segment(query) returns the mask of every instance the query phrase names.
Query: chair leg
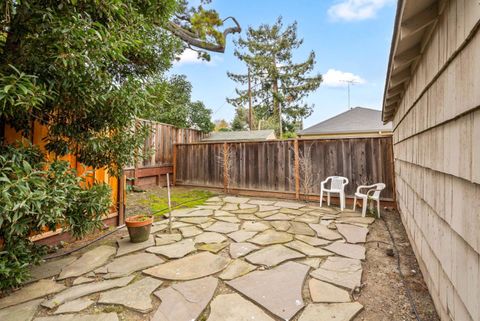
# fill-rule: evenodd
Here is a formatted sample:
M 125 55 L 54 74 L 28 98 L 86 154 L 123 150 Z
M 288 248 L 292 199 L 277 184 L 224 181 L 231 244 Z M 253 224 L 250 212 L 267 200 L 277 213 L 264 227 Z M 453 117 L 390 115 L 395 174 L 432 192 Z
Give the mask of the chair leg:
M 377 200 L 377 215 L 379 219 L 381 215 L 380 214 L 380 202 L 381 201 Z
M 341 211 L 343 211 L 345 207 L 345 196 L 343 192 L 339 194 L 340 198 L 340 203 Z
M 356 208 L 356 202 L 357 200 L 355 195 L 354 198 L 353 208 L 354 212 Z
M 362 206 L 363 204 L 362 209 L 362 217 L 365 217 L 366 215 L 366 210 L 368 206 L 368 199 L 366 200 L 364 199 L 362 203 L 363 203 Z
M 323 190 L 321 190 L 320 195 L 320 207 L 322 207 L 323 197 Z
M 327 205 L 330 206 L 330 192 L 327 192 Z

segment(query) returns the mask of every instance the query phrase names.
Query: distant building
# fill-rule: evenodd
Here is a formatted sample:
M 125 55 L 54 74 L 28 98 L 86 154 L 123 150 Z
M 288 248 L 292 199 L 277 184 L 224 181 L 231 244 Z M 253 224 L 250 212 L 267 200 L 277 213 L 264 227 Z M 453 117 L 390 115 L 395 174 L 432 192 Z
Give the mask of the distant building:
M 392 123 L 383 124 L 382 117 L 382 111 L 361 107 L 356 107 L 349 110 L 310 127 L 297 132 L 297 135 L 302 138 L 341 138 L 364 137 L 371 137 L 392 136 Z
M 206 142 L 235 141 L 261 141 L 272 140 L 277 139 L 275 135 L 274 130 L 254 130 L 252 131 L 228 131 L 212 132 L 209 136 L 202 139 L 202 141 Z

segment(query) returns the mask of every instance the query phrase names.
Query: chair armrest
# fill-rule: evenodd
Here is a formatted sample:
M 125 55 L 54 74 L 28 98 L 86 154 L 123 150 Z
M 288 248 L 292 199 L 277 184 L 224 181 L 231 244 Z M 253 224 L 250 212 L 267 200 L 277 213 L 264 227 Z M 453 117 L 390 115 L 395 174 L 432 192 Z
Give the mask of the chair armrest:
M 357 187 L 356 193 L 360 193 L 361 191 L 361 189 L 365 189 L 367 188 L 372 189 L 370 188 L 376 187 L 375 183 L 374 185 L 361 185 Z M 368 195 L 368 192 L 367 193 Z
M 322 183 L 320 183 L 323 188 L 324 186 L 332 177 L 330 176 L 328 177 L 323 181 L 320 182 Z
M 344 188 L 349 182 L 348 178 L 345 178 L 345 182 L 342 184 Z

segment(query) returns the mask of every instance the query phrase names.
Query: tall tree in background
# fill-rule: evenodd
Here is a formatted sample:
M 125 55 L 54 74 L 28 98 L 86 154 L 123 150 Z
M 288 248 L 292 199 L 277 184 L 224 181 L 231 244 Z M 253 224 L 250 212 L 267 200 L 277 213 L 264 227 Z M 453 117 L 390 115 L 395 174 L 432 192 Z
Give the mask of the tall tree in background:
M 246 64 L 250 72 L 251 82 L 253 83 L 251 91 L 253 106 L 256 118 L 268 120 L 274 118 L 275 129 L 280 136 L 285 128 L 290 129 L 297 123 L 312 113 L 314 106 L 306 103 L 305 98 L 320 86 L 322 79 L 320 74 L 311 75 L 315 64 L 315 52 L 311 52 L 305 61 L 297 63 L 293 62 L 293 51 L 301 46 L 304 41 L 297 36 L 297 23 L 285 26 L 285 28 L 281 17 L 272 25 L 263 24 L 258 28 L 249 27 L 245 38 L 240 38 L 236 43 L 235 56 Z M 248 107 L 248 89 L 237 89 L 237 97 L 226 100 L 236 107 Z M 244 88 L 248 84 L 249 74 L 237 74 L 229 72 L 228 76 Z
M 214 125 L 211 120 L 212 111 L 206 107 L 201 101 L 191 101 L 191 95 L 192 87 L 191 83 L 187 80 L 185 75 L 174 75 L 167 79 L 158 81 L 155 86 L 149 88 L 152 106 L 146 109 L 141 113 L 140 117 L 146 119 L 169 124 L 182 128 L 193 128 L 201 130 L 203 132 L 209 132 L 213 130 Z
M 247 130 L 248 128 L 248 109 L 245 108 L 239 105 L 236 109 L 234 119 L 233 119 L 231 128 L 235 131 L 240 131 Z

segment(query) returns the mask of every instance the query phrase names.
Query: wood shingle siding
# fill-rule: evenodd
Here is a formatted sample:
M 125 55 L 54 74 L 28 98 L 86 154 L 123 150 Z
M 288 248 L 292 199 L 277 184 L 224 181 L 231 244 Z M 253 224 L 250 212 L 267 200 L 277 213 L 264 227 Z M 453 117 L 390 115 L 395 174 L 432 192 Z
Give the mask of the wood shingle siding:
M 410 79 L 406 84 L 403 95 L 392 114 L 391 107 L 384 106 L 384 120 L 393 120 L 394 132 L 393 136 L 397 201 L 405 226 L 441 320 L 480 321 L 480 32 L 480 2 L 472 0 L 438 1 L 439 15 L 426 42 L 421 43 L 423 51 L 419 59 L 409 67 Z M 425 1 L 403 0 L 402 14 Z M 386 96 L 391 84 L 391 77 L 386 84 Z M 400 35 L 398 23 L 395 37 Z M 399 24 L 403 20 L 400 14 Z

